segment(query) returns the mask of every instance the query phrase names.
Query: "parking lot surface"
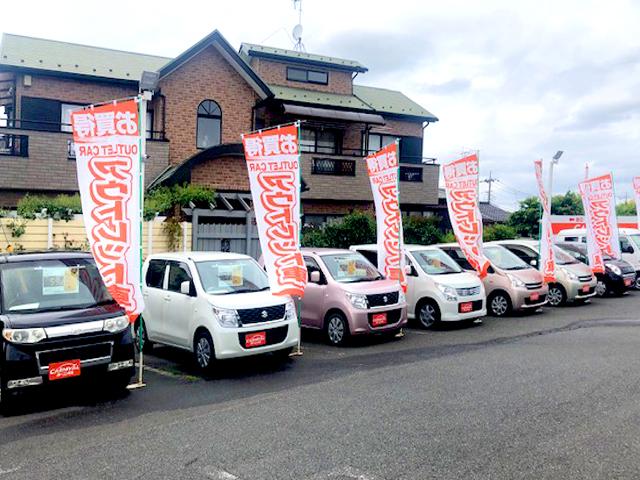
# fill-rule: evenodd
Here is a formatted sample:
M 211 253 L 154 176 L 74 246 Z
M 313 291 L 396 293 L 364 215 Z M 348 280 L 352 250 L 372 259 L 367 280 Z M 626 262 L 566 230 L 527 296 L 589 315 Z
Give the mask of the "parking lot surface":
M 448 325 L 429 331 L 407 328 L 404 338 L 361 339 L 344 348 L 329 347 L 318 335 L 304 332 L 303 356 L 281 363 L 270 357 L 224 362 L 215 376 L 202 377 L 196 371 L 188 354 L 168 347 L 157 348 L 147 357 L 146 388 L 114 397 L 96 385 L 44 392 L 24 398 L 21 414 L 0 419 L 0 479 L 174 478 L 195 479 L 387 479 L 640 478 L 640 441 L 637 434 L 640 415 L 640 355 L 640 293 L 633 292 L 622 298 L 598 299 L 587 305 L 554 309 L 502 319 L 487 318 L 482 325 Z

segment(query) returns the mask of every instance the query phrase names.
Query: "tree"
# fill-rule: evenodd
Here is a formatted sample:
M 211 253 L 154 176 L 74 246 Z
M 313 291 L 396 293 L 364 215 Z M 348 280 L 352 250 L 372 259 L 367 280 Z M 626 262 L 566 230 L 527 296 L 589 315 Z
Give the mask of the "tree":
M 584 213 L 582 201 L 581 197 L 577 192 L 567 191 L 567 193 L 563 195 L 557 195 L 553 196 L 551 204 L 551 213 L 555 215 L 583 215 Z
M 624 216 L 629 216 L 636 215 L 636 206 L 635 201 L 631 200 L 626 201 L 616 205 L 616 211 L 617 215 Z
M 507 220 L 507 225 L 513 228 L 513 229 L 517 235 L 526 237 L 537 238 L 539 230 L 539 222 L 541 215 L 541 205 L 538 198 L 531 196 L 519 202 L 519 209 L 512 213 Z
M 439 217 L 408 216 L 403 221 L 404 242 L 408 244 L 429 245 L 442 242 L 443 237 L 443 233 L 439 228 Z
M 491 241 L 513 239 L 517 236 L 517 232 L 515 228 L 511 226 L 503 224 L 495 224 L 493 225 L 488 225 L 483 228 L 483 241 Z
M 352 245 L 374 243 L 376 242 L 376 226 L 374 218 L 371 214 L 360 212 L 354 212 L 337 221 L 326 224 L 320 227 L 308 227 L 303 230 L 301 242 L 304 247 L 316 247 L 347 248 Z

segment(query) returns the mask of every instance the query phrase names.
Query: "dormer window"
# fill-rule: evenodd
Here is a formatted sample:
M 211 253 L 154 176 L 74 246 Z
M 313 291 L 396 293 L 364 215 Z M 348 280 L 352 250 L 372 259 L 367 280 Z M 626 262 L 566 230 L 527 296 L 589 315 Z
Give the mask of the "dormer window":
M 328 72 L 324 71 L 312 70 L 305 69 L 292 67 L 287 67 L 287 80 L 292 81 L 308 83 L 328 85 Z

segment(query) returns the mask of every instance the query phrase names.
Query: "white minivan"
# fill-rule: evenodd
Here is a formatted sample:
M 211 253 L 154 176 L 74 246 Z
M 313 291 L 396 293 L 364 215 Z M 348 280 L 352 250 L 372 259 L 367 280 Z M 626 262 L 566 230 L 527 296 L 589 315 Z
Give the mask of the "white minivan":
M 636 276 L 634 288 L 637 290 L 640 289 L 640 230 L 631 228 L 620 228 L 618 229 L 622 259 L 626 261 L 632 265 L 636 272 Z M 586 229 L 582 228 L 580 229 L 570 229 L 562 230 L 554 236 L 556 240 L 562 242 L 577 242 L 586 243 Z
M 300 331 L 294 303 L 290 297 L 273 296 L 270 292 L 266 273 L 251 257 L 239 254 L 216 252 L 185 252 L 150 255 L 146 260 L 143 269 L 143 292 L 145 307 L 142 317 L 143 327 L 143 339 L 148 342 L 174 346 L 192 352 L 199 368 L 203 370 L 211 369 L 216 359 L 224 359 L 273 352 L 283 356 L 288 355 L 298 342 Z
M 421 327 L 430 328 L 439 322 L 452 322 L 477 319 L 486 315 L 486 298 L 484 286 L 476 274 L 465 271 L 445 253 L 436 247 L 415 245 L 404 245 L 407 275 L 407 290 L 406 297 L 408 318 L 419 322 Z M 359 252 L 371 262 L 377 265 L 377 246 L 374 244 L 350 246 L 351 250 Z

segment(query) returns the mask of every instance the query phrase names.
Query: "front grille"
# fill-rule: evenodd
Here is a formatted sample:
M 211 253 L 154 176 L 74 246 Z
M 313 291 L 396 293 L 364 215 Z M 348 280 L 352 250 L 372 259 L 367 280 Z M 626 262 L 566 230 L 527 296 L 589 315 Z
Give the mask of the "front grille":
M 590 275 L 586 276 L 579 276 L 579 281 L 582 282 L 591 282 L 593 277 L 591 276 L 593 275 Z
M 368 304 L 370 308 L 382 306 L 391 305 L 398 303 L 399 291 L 380 294 L 373 294 L 367 295 Z
M 525 304 L 528 305 L 535 305 L 541 303 L 542 303 L 546 300 L 546 296 L 545 294 L 541 294 L 535 301 L 532 301 L 530 297 L 529 297 L 525 299 Z
M 475 286 L 477 287 L 462 288 L 458 288 L 456 289 L 457 295 L 462 296 L 471 296 L 478 295 L 480 292 L 480 286 Z
M 266 337 L 266 342 L 264 346 L 272 345 L 276 344 L 281 343 L 286 339 L 288 332 L 288 324 L 283 326 L 264 330 L 265 331 Z M 263 331 L 263 330 L 257 330 L 249 332 L 239 332 L 238 337 L 240 345 L 244 348 L 247 348 L 245 338 L 247 334 Z
M 581 289 L 580 289 L 578 293 L 578 296 L 588 295 L 592 294 L 595 290 L 595 287 L 590 287 L 587 292 Z
M 632 274 L 636 275 L 635 274 L 635 270 L 632 266 L 628 265 L 629 266 L 625 266 L 621 267 L 621 272 L 622 270 L 623 275 Z
M 462 309 L 462 304 L 461 302 L 458 306 L 458 312 L 461 313 L 470 313 L 476 311 L 481 310 L 483 306 L 483 301 L 481 300 L 476 300 L 472 302 L 471 301 L 472 307 L 471 311 L 467 311 L 463 312 Z M 465 303 L 469 303 L 467 302 L 462 302 Z
M 378 327 L 373 327 L 372 323 L 373 319 L 373 315 L 376 315 L 380 313 L 368 313 L 368 319 L 369 325 L 373 328 L 381 328 L 398 323 L 401 318 L 402 309 L 395 309 L 397 310 L 392 310 L 385 312 L 387 316 L 387 323 Z
M 281 305 L 249 309 L 240 309 L 237 311 L 242 325 L 265 322 L 284 319 L 285 313 L 285 304 Z
M 539 283 L 527 283 L 525 284 L 527 289 L 530 290 L 535 290 L 541 288 L 542 288 L 542 282 L 537 282 Z
M 87 360 L 105 357 L 111 357 L 112 353 L 112 343 L 98 343 L 100 344 L 84 345 L 67 348 L 37 352 L 36 354 L 41 368 L 46 367 L 51 363 L 72 360 Z

